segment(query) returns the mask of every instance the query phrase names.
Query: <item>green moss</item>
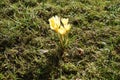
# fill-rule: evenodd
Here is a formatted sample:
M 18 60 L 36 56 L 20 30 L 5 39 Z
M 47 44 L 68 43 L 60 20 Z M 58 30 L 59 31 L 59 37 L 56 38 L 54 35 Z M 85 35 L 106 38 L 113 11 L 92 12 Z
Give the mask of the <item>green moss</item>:
M 18 79 L 23 80 L 36 80 L 43 79 L 41 80 L 61 79 L 65 80 L 70 79 L 79 79 L 88 80 L 86 79 L 95 80 L 103 79 L 106 80 L 118 80 L 120 77 L 120 70 L 119 72 L 120 63 L 119 65 L 120 57 L 119 53 L 120 51 L 120 23 L 119 14 L 120 10 L 119 6 L 120 0 L 109 0 L 105 1 L 99 0 L 100 1 L 94 0 L 67 0 L 68 1 L 62 0 L 56 0 L 58 1 L 52 0 L 1 0 L 0 3 L 0 79 L 8 80 L 10 79 L 14 80 Z M 59 65 L 59 61 L 57 55 L 58 54 L 56 41 L 60 41 L 55 37 L 54 31 L 50 30 L 49 25 L 48 19 L 55 15 L 57 15 L 62 17 L 69 18 L 69 23 L 73 26 L 69 34 L 70 44 L 65 52 L 66 54 L 63 59 L 63 63 Z M 83 49 L 84 53 L 80 52 L 79 48 Z

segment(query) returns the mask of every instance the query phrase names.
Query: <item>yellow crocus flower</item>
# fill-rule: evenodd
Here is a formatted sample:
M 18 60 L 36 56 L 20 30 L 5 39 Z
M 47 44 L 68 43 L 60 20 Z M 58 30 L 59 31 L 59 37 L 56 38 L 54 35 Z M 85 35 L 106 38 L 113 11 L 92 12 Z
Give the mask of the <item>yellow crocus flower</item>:
M 61 18 L 57 16 L 53 16 L 53 17 L 49 19 L 50 27 L 51 29 L 61 34 L 62 35 L 66 34 L 70 29 L 71 27 L 69 23 L 68 25 L 68 18 L 63 18 L 59 19 Z
M 59 34 L 57 34 L 57 35 L 59 39 L 59 43 L 58 41 L 60 48 L 59 46 L 60 50 L 62 50 L 60 53 L 60 55 L 57 56 L 62 57 L 61 54 L 62 54 L 63 56 L 64 51 L 67 46 L 68 42 L 68 34 L 67 34 L 70 29 L 71 29 L 71 25 L 68 23 L 69 19 L 67 18 L 61 18 L 57 16 L 54 16 L 49 19 L 50 28 Z
M 62 18 L 61 20 L 66 31 L 66 32 L 70 30 L 71 27 L 69 23 L 68 25 L 68 18 Z

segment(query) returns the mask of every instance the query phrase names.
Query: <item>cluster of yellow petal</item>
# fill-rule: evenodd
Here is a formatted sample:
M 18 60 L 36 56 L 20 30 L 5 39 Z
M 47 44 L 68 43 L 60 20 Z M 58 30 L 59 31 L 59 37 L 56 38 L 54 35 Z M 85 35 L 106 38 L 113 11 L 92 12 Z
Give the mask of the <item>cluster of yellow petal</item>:
M 68 18 L 61 18 L 57 16 L 54 16 L 49 19 L 50 27 L 51 29 L 61 34 L 62 35 L 66 34 L 70 29 L 71 27 L 69 23 L 68 25 Z

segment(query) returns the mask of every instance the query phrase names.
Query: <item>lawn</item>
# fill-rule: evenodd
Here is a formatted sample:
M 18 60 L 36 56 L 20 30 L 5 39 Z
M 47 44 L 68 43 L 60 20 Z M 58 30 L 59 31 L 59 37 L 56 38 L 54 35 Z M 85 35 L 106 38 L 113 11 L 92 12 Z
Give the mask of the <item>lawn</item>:
M 119 80 L 120 78 L 120 0 L 0 0 L 0 80 Z M 58 54 L 60 53 L 58 44 L 60 41 L 55 32 L 50 27 L 49 20 L 52 16 L 56 16 L 56 15 L 60 17 L 69 19 L 69 24 L 71 24 L 71 28 L 68 34 L 69 42 L 62 52 L 64 53 L 61 58 L 62 59 L 58 58 Z

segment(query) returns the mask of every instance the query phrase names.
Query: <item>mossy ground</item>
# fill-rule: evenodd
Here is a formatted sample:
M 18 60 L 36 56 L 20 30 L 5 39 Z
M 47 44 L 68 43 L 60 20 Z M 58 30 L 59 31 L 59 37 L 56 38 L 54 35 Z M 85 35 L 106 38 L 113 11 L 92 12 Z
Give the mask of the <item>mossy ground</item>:
M 120 0 L 104 0 L 106 1 L 100 0 L 0 0 L 0 80 L 56 80 L 73 80 L 77 79 L 86 80 L 119 80 L 120 78 Z M 56 42 L 60 41 L 54 36 L 55 34 L 49 27 L 48 18 L 57 15 L 63 17 L 69 18 L 71 25 L 72 23 L 72 28 L 69 34 L 70 43 L 68 47 L 65 51 L 64 59 L 60 66 L 57 65 L 58 60 L 56 56 L 57 52 L 57 45 Z M 82 54 L 79 49 L 85 50 Z

